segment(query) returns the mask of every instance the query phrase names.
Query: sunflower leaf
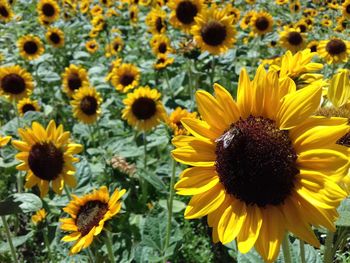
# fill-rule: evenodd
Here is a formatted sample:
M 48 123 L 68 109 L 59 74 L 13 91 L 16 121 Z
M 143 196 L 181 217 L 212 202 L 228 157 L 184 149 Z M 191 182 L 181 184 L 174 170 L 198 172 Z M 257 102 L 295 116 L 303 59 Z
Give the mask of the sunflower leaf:
M 17 193 L 3 201 L 0 201 L 0 215 L 7 215 L 19 213 L 24 212 L 22 213 L 34 212 L 42 208 L 42 203 L 41 199 L 37 196 L 33 194 L 29 193 Z

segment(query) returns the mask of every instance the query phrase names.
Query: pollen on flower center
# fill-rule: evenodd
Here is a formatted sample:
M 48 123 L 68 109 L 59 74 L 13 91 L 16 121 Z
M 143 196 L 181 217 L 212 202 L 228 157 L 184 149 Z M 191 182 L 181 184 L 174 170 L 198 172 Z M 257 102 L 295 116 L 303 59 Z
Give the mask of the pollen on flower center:
M 329 41 L 326 46 L 326 50 L 327 50 L 329 54 L 333 55 L 337 55 L 342 53 L 346 51 L 346 47 L 345 42 L 339 39 L 333 39 Z
M 25 42 L 23 47 L 24 51 L 28 54 L 35 54 L 37 52 L 38 48 L 37 44 L 33 41 L 29 41 Z
M 303 40 L 301 34 L 297 32 L 290 32 L 288 36 L 288 41 L 291 45 L 295 45 L 296 46 L 302 43 Z
M 25 89 L 26 86 L 25 83 L 24 79 L 20 76 L 16 74 L 12 73 L 13 74 L 9 74 L 2 79 L 1 83 L 1 87 L 3 90 L 3 91 L 14 94 L 18 94 L 22 93 Z
M 220 23 L 215 21 L 211 21 L 213 22 L 210 22 L 202 28 L 201 33 L 202 38 L 205 43 L 212 46 L 217 46 L 223 43 L 227 35 L 226 27 Z
M 57 44 L 60 43 L 60 39 L 61 40 L 59 35 L 57 33 L 53 33 L 50 35 L 50 39 L 53 43 Z
M 140 120 L 146 120 L 152 117 L 156 112 L 156 105 L 153 99 L 147 98 L 139 98 L 133 103 L 132 107 L 132 111 L 135 116 Z
M 81 207 L 77 215 L 76 220 L 76 224 L 78 228 L 78 231 L 84 236 L 89 233 L 91 229 L 95 226 L 97 226 L 108 210 L 108 204 L 105 203 L 100 201 L 90 201 Z
M 88 115 L 92 115 L 96 113 L 98 106 L 98 102 L 97 104 L 96 98 L 95 98 L 91 96 L 86 96 L 81 100 L 80 107 L 83 112 Z
M 263 17 L 258 17 L 260 18 L 257 18 L 255 22 L 255 26 L 260 30 L 262 31 L 266 30 L 269 26 L 269 22 L 267 18 Z
M 190 24 L 194 21 L 194 17 L 196 16 L 198 11 L 197 8 L 192 2 L 188 1 L 184 1 L 180 3 L 176 9 L 176 16 L 179 21 L 184 24 Z
M 134 80 L 135 79 L 134 75 L 130 74 L 126 74 L 128 73 L 124 74 L 120 77 L 120 82 L 123 86 L 127 86 L 131 84 Z
M 42 8 L 42 12 L 43 12 L 45 16 L 50 17 L 54 15 L 55 14 L 55 10 L 53 6 L 50 4 L 44 4 Z
M 289 196 L 294 187 L 294 180 L 299 171 L 296 167 L 296 162 L 297 156 L 291 142 L 287 131 L 280 130 L 276 127 L 275 122 L 267 118 L 250 116 L 246 120 L 241 119 L 235 123 L 217 140 L 216 153 L 216 170 L 219 176 L 221 182 L 224 186 L 227 193 L 248 204 L 255 204 L 261 207 L 268 205 L 279 205 Z

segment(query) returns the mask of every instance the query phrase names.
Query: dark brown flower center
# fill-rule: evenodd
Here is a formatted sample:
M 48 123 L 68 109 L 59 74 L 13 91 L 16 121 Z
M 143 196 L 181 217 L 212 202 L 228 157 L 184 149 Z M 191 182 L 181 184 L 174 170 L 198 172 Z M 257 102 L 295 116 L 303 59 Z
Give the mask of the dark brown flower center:
M 31 104 L 26 104 L 22 106 L 21 110 L 23 114 L 29 111 L 36 111 L 36 108 Z
M 31 55 L 36 53 L 38 50 L 38 46 L 36 42 L 32 41 L 26 41 L 24 44 L 23 48 L 26 53 Z
M 201 29 L 201 36 L 204 42 L 209 45 L 212 46 L 217 46 L 223 43 L 226 38 L 227 34 L 226 27 L 220 23 L 216 21 L 212 21 L 208 23 Z
M 48 17 L 52 17 L 55 13 L 55 9 L 51 4 L 47 3 L 42 6 L 42 11 L 44 15 Z
M 82 85 L 82 81 L 78 74 L 76 73 L 71 73 L 68 78 L 68 85 L 69 89 L 73 91 L 79 89 Z
M 6 7 L 4 6 L 0 6 L 0 15 L 3 17 L 7 18 L 9 15 L 9 13 Z
M 346 6 L 346 13 L 350 14 L 350 4 Z
M 310 47 L 311 52 L 317 52 L 317 44 L 315 44 Z
M 120 83 L 125 87 L 131 84 L 133 84 L 131 83 L 135 80 L 135 76 L 133 74 L 129 73 L 123 73 L 125 74 L 121 75 L 120 79 Z
M 54 33 L 51 33 L 49 37 L 51 41 L 55 44 L 59 44 L 61 40 L 60 36 L 56 33 L 52 32 Z
M 301 25 L 298 25 L 299 30 L 300 28 L 300 32 L 303 32 L 301 33 L 306 32 L 307 28 L 304 24 L 300 24 Z
M 120 46 L 119 43 L 114 43 L 113 48 L 117 53 L 118 51 Z
M 108 204 L 105 203 L 98 200 L 94 201 L 88 201 L 85 205 L 81 206 L 76 218 L 76 224 L 78 228 L 78 230 L 82 235 L 83 236 L 87 235 L 93 227 L 97 226 L 108 210 Z
M 146 120 L 154 116 L 156 112 L 156 104 L 154 100 L 149 98 L 142 97 L 137 99 L 136 99 L 132 105 L 132 111 L 136 118 L 140 120 Z
M 270 43 L 272 47 L 276 46 L 277 44 L 277 42 L 273 40 L 270 42 Z
M 164 27 L 163 22 L 161 17 L 157 17 L 155 24 L 156 29 L 158 33 L 161 33 L 161 31 L 163 28 Z
M 274 121 L 266 118 L 249 116 L 246 120 L 241 119 L 231 125 L 229 129 L 217 140 L 216 153 L 216 170 L 219 176 L 221 182 L 225 188 L 226 192 L 249 205 L 257 205 L 261 207 L 268 205 L 278 205 L 283 203 L 286 198 L 290 195 L 294 187 L 295 178 L 299 171 L 296 166 L 297 155 L 293 147 L 287 131 L 278 130 Z
M 298 32 L 290 32 L 288 35 L 287 39 L 289 43 L 290 44 L 296 46 L 300 45 L 303 41 L 303 39 L 300 33 Z
M 98 104 L 96 98 L 92 96 L 87 96 L 83 98 L 80 103 L 80 109 L 87 115 L 93 115 L 96 113 L 98 106 Z
M 64 166 L 64 159 L 63 152 L 59 149 L 51 142 L 45 142 L 43 143 L 37 143 L 31 147 L 29 154 L 28 161 L 29 166 L 34 175 L 38 177 L 43 180 L 51 181 L 57 178 L 62 171 Z
M 183 2 L 179 3 L 176 9 L 176 16 L 178 20 L 182 23 L 187 25 L 193 23 L 194 21 L 194 17 L 197 15 L 198 11 L 198 10 L 195 4 L 190 1 L 181 1 Z
M 19 94 L 25 91 L 26 86 L 25 81 L 22 77 L 16 74 L 12 73 L 7 75 L 1 80 L 1 86 L 2 90 L 6 93 L 17 94 Z
M 346 51 L 346 45 L 343 40 L 339 39 L 332 39 L 327 43 L 326 48 L 327 52 L 331 55 L 337 55 L 342 53 Z
M 158 47 L 158 51 L 161 53 L 166 53 L 167 49 L 167 44 L 163 42 L 161 43 L 160 43 Z
M 261 31 L 266 31 L 264 30 L 268 29 L 269 25 L 269 20 L 265 17 L 260 17 L 256 19 L 255 24 L 256 28 Z
M 157 60 L 157 64 L 161 64 L 165 62 L 165 59 L 164 58 L 160 58 Z

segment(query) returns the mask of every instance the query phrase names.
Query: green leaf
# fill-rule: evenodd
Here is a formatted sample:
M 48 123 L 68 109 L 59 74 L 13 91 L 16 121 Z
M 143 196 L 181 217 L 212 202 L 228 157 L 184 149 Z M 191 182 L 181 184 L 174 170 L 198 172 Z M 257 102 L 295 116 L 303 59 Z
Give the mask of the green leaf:
M 162 191 L 166 191 L 166 187 L 162 180 L 157 176 L 153 173 L 149 171 L 145 172 L 141 172 L 139 175 L 140 177 L 144 179 L 157 189 L 157 190 Z
M 33 231 L 32 231 L 28 233 L 28 234 L 20 236 L 12 237 L 12 242 L 15 248 L 23 244 L 28 240 L 32 238 L 34 233 Z M 10 251 L 10 247 L 8 242 L 2 242 L 0 245 L 0 254 L 2 254 L 6 252 Z
M 350 199 L 348 198 L 344 200 L 343 201 L 339 207 L 338 209 L 339 217 L 337 221 L 336 220 L 336 225 L 338 226 L 342 226 L 349 227 L 350 225 Z
M 173 211 L 174 213 L 178 213 L 185 209 L 186 208 L 186 204 L 182 202 L 177 200 L 173 200 Z M 159 205 L 164 209 L 166 210 L 168 209 L 167 204 L 167 200 L 165 199 L 163 199 L 159 201 Z
M 24 213 L 34 212 L 37 211 L 42 208 L 42 203 L 41 199 L 37 196 L 33 194 L 29 193 L 17 193 L 7 199 L 3 201 L 0 201 L 0 215 L 7 215 L 19 213 L 23 212 Z

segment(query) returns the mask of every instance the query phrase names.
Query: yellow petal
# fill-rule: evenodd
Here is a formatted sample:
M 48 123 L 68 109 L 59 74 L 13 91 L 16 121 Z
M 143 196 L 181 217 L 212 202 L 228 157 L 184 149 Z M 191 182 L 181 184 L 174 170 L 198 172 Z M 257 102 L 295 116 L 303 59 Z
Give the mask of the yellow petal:
M 79 232 L 74 232 L 70 234 L 65 236 L 61 239 L 61 241 L 68 242 L 76 241 L 81 235 L 81 233 Z
M 182 124 L 186 129 L 188 131 L 194 136 L 205 140 L 209 139 L 213 141 L 214 141 L 219 137 L 222 135 L 217 131 L 211 127 L 204 121 L 198 119 L 190 118 L 184 118 L 180 120 Z
M 247 72 L 245 68 L 243 68 L 240 73 L 239 82 L 238 81 L 237 99 L 238 107 L 242 117 L 246 118 L 251 114 L 252 106 L 252 101 L 251 103 L 252 98 L 252 94 L 253 94 L 251 90 L 252 89 L 249 77 Z
M 340 107 L 346 103 L 347 103 L 350 97 L 350 81 L 349 76 L 350 78 L 349 71 L 347 70 L 341 70 L 341 71 L 333 76 L 330 83 L 330 87 L 328 88 L 328 92 L 327 96 L 332 103 L 335 107 Z

